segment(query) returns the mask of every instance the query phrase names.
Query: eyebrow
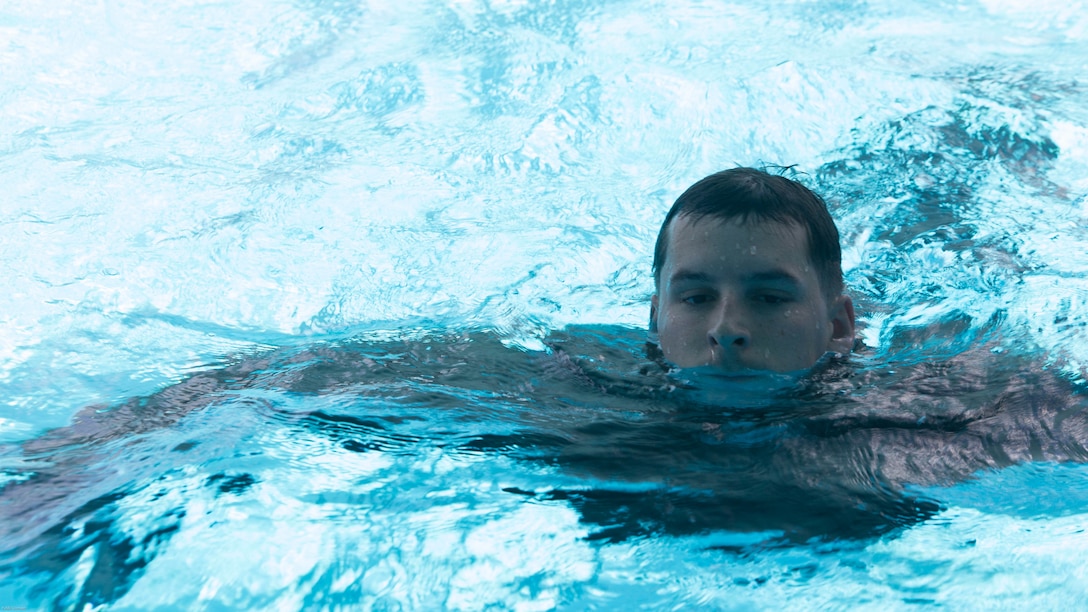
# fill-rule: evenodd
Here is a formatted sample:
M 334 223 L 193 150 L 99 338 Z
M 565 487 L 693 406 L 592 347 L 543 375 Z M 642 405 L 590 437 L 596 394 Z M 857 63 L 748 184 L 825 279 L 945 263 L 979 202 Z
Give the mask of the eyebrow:
M 774 269 L 746 275 L 740 280 L 746 283 L 786 283 L 795 286 L 801 286 L 801 281 L 794 275 L 784 270 L 778 269 Z M 711 282 L 714 278 L 706 273 L 681 269 L 669 276 L 669 283 L 684 282 Z
M 696 282 L 709 282 L 712 278 L 708 274 L 680 269 L 670 275 L 668 279 L 670 283 L 685 281 Z

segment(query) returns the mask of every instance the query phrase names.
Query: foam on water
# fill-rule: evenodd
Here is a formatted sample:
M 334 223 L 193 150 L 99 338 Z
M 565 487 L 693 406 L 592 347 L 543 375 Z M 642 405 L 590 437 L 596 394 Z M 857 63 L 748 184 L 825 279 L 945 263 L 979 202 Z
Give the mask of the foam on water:
M 1088 58 L 1088 11 L 1082 2 L 800 2 L 632 1 L 264 2 L 13 1 L 0 8 L 0 271 L 0 441 L 28 441 L 92 404 L 117 405 L 207 369 L 277 349 L 280 355 L 362 339 L 377 343 L 488 329 L 505 345 L 539 350 L 548 333 L 574 323 L 645 324 L 651 287 L 650 252 L 663 212 L 684 187 L 707 173 L 736 164 L 796 163 L 802 179 L 826 195 L 842 232 L 847 280 L 858 304 L 868 359 L 899 366 L 952 357 L 973 346 L 1034 356 L 1076 378 L 1088 362 L 1088 95 L 1082 73 Z M 411 414 L 392 392 L 378 399 L 336 394 L 296 396 L 273 385 L 293 375 L 289 360 L 280 360 L 265 391 L 230 392 L 176 425 L 35 458 L 71 466 L 72 481 L 90 483 L 57 504 L 34 566 L 4 557 L 0 599 L 73 608 L 110 600 L 116 608 L 373 606 L 410 608 L 696 606 L 902 607 L 919 603 L 1056 607 L 1085 599 L 1083 468 L 1036 463 L 982 475 L 971 484 L 921 490 L 944 505 L 934 516 L 894 535 L 780 547 L 777 532 L 711 532 L 600 542 L 572 500 L 599 482 L 513 451 L 535 405 L 506 378 L 497 390 L 442 389 L 417 379 L 381 387 L 465 410 L 387 426 L 298 426 L 305 412 Z M 4 450 L 4 481 L 16 483 L 38 468 Z M 579 419 L 593 414 L 594 403 L 563 388 L 558 398 Z M 463 450 L 476 437 L 506 439 L 503 453 Z M 28 555 L 33 546 L 11 540 L 3 554 Z M 653 418 L 610 405 L 612 419 Z M 1007 512 L 1001 501 L 1017 491 L 1018 506 L 1033 512 Z M 521 365 L 505 372 L 538 383 Z

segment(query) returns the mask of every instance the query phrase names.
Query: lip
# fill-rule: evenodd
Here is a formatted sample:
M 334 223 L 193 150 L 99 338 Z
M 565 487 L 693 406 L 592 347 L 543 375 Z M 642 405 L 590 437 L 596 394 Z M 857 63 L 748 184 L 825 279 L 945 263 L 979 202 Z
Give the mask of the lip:
M 743 387 L 768 391 L 773 389 L 792 386 L 806 371 L 786 372 L 779 372 L 746 368 L 734 370 L 723 370 L 713 366 L 703 366 L 692 368 L 684 368 L 674 371 L 672 375 L 698 387 L 716 387 L 720 386 L 734 388 Z
M 703 378 L 713 380 L 722 380 L 732 382 L 742 382 L 754 380 L 761 380 L 767 378 L 767 372 L 757 372 L 754 370 L 749 370 L 745 371 L 741 370 L 727 370 L 723 371 L 719 370 L 711 370 L 707 371 L 701 371 L 697 373 Z
M 772 371 L 749 368 L 724 368 L 712 365 L 677 369 L 678 373 L 702 380 L 736 383 L 751 381 L 765 380 L 769 377 L 774 377 L 776 373 Z
M 687 370 L 698 372 L 700 375 L 723 380 L 748 380 L 756 378 L 764 377 L 773 371 L 734 364 L 711 363 L 706 365 L 692 368 L 684 368 Z

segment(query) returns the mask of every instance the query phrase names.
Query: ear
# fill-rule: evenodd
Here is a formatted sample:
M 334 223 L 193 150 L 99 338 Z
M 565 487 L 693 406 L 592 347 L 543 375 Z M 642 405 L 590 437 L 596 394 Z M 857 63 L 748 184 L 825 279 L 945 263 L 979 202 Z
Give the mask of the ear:
M 649 321 L 649 331 L 652 333 L 657 333 L 658 327 L 657 321 L 658 309 L 658 295 L 654 294 L 651 299 L 651 303 Z
M 831 306 L 830 314 L 831 318 L 832 333 L 829 343 L 828 350 L 844 355 L 850 354 L 855 342 L 855 313 L 851 298 L 845 295 L 840 295 Z

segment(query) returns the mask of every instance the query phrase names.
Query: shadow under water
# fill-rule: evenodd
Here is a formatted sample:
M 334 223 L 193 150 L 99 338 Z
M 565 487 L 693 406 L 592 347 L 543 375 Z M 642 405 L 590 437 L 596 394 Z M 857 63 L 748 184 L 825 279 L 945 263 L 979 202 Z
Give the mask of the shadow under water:
M 93 557 L 79 593 L 66 592 L 61 599 L 79 606 L 116 600 L 181 527 L 188 492 L 169 491 L 170 475 L 197 467 L 210 472 L 201 486 L 215 496 L 244 496 L 260 477 L 215 467 L 224 455 L 239 454 L 234 442 L 268 428 L 286 428 L 288 439 L 320 440 L 344 451 L 378 457 L 412 456 L 437 448 L 450 455 L 474 458 L 498 457 L 550 466 L 564 478 L 544 487 L 503 486 L 500 494 L 522 497 L 526 503 L 568 504 L 578 512 L 591 541 L 616 542 L 640 536 L 704 534 L 719 531 L 768 533 L 761 546 L 874 537 L 924 521 L 940 509 L 940 502 L 910 493 L 910 485 L 951 485 L 981 471 L 1028 461 L 1087 461 L 1088 418 L 1080 389 L 1035 363 L 981 348 L 942 361 L 892 367 L 869 364 L 865 354 L 831 360 L 759 405 L 702 402 L 706 396 L 646 354 L 645 331 L 612 326 L 571 328 L 547 338 L 548 352 L 529 352 L 506 346 L 500 337 L 484 332 L 390 340 L 353 340 L 247 358 L 225 368 L 206 371 L 152 395 L 109 408 L 86 408 L 71 425 L 3 451 L 8 482 L 0 492 L 3 535 L 1 575 L 66 575 Z M 175 494 L 180 500 L 133 532 L 113 529 L 135 497 L 154 499 Z

